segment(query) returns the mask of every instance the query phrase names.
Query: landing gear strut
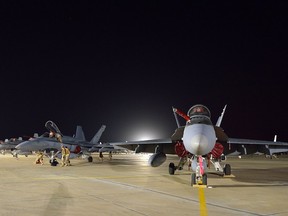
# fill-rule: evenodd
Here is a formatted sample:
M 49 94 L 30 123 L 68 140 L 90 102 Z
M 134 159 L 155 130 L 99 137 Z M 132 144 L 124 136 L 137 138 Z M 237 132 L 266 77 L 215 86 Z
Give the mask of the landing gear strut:
M 220 164 L 220 163 L 222 159 L 226 159 L 225 158 L 224 156 L 221 156 L 221 158 L 217 158 L 219 159 L 211 157 L 210 160 L 210 162 L 214 165 L 215 171 L 223 173 L 224 176 L 228 176 L 231 175 L 231 168 L 230 164 L 225 164 L 223 168 Z
M 193 171 L 191 175 L 191 186 L 195 186 L 200 185 L 207 186 L 207 182 L 208 177 L 206 172 L 205 174 L 205 169 L 208 167 L 207 164 L 208 163 L 210 169 L 210 163 L 214 165 L 216 171 L 221 173 L 224 176 L 230 176 L 231 174 L 231 168 L 230 164 L 225 164 L 223 168 L 220 164 L 221 160 L 221 158 L 216 159 L 212 157 L 212 156 L 208 158 L 208 162 L 206 164 L 206 160 L 202 156 L 198 156 L 194 155 L 192 159 L 191 167 Z M 169 173 L 170 175 L 174 175 L 176 170 L 182 170 L 184 165 L 187 161 L 187 156 L 183 156 L 185 157 L 182 157 L 181 156 L 177 167 L 172 161 L 169 165 Z
M 175 170 L 179 169 L 177 170 L 182 170 L 183 168 L 183 167 L 187 161 L 187 156 L 183 156 L 182 158 L 181 156 L 179 162 L 177 166 L 175 166 L 175 165 L 172 161 L 169 165 L 169 173 L 170 175 L 174 175 L 175 171 Z
M 202 156 L 194 156 L 194 157 L 192 161 L 192 169 L 196 171 L 191 174 L 191 184 L 192 186 L 197 185 L 207 185 L 207 174 L 205 172 L 205 168 L 207 167 L 205 159 L 202 158 Z
M 205 172 L 203 175 L 197 176 L 196 173 L 192 173 L 191 176 L 191 186 L 196 185 L 207 185 L 207 175 Z

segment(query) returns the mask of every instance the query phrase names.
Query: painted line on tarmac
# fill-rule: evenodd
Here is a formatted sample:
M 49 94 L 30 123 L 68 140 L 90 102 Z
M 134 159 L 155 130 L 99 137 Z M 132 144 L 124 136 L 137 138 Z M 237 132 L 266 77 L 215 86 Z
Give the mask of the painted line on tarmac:
M 205 197 L 204 188 L 200 187 L 198 189 L 199 198 L 200 210 L 200 216 L 207 216 L 208 214 L 207 215 L 206 201 Z
M 194 199 L 190 197 L 184 197 L 153 189 L 151 189 L 135 185 L 113 181 L 113 179 L 128 178 L 132 178 L 155 177 L 160 177 L 164 175 L 150 175 L 128 176 L 82 176 L 78 177 L 76 176 L 72 176 L 46 175 L 48 176 L 38 177 L 33 177 L 30 179 L 39 180 L 62 180 L 60 179 L 67 180 L 77 180 L 82 179 L 94 182 L 99 182 L 116 186 L 120 186 L 132 189 L 138 189 L 136 190 L 146 191 L 154 193 L 161 194 L 164 196 L 168 196 L 172 198 L 179 199 L 183 201 L 197 203 L 199 203 L 201 216 L 206 216 L 207 214 L 207 206 L 218 207 L 216 208 L 224 209 L 228 211 L 231 211 L 231 213 L 236 212 L 244 213 L 247 215 L 255 215 L 259 216 L 262 214 L 260 214 L 242 209 L 239 209 L 225 206 L 218 204 L 206 202 L 204 192 L 205 188 L 198 188 L 199 190 L 199 198 Z
M 165 196 L 170 196 L 168 197 L 179 199 L 183 201 L 190 202 L 198 203 L 200 204 L 199 200 L 188 197 L 184 197 L 172 194 L 166 192 L 160 191 L 153 189 L 146 188 L 139 186 L 128 184 L 126 183 L 116 182 L 106 179 L 99 179 L 87 178 L 87 180 L 109 184 L 120 186 L 132 189 L 135 189 L 143 191 L 147 191 L 155 193 L 164 195 Z M 215 207 L 229 211 L 231 211 L 231 214 L 236 213 L 234 212 L 241 213 L 245 213 L 245 215 L 251 215 L 262 216 L 264 215 L 253 212 L 241 209 L 234 208 L 225 206 L 218 204 L 210 203 L 206 203 L 205 199 L 204 198 L 205 207 L 206 209 L 206 204 L 209 206 Z M 205 216 L 207 215 L 207 211 L 205 215 L 204 213 L 205 213 L 205 210 L 204 212 L 201 216 Z M 199 188 L 203 189 L 203 194 L 205 189 L 205 188 Z M 204 197 L 200 198 L 203 199 L 203 198 Z

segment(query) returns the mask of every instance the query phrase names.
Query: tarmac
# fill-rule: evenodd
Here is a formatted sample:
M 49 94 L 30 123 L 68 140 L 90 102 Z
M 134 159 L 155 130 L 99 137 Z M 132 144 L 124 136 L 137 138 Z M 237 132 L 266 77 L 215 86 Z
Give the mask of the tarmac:
M 172 215 L 203 215 L 220 216 L 231 215 L 288 216 L 287 200 L 288 196 L 288 157 L 283 156 L 278 158 L 268 159 L 263 156 L 246 156 L 241 158 L 235 157 L 229 157 L 225 162 L 231 165 L 233 177 L 222 177 L 214 173 L 212 169 L 208 176 L 208 188 L 196 188 L 191 186 L 191 174 L 186 165 L 182 171 L 176 171 L 174 176 L 168 174 L 168 164 L 172 161 L 176 164 L 178 160 L 176 156 L 168 156 L 166 162 L 159 167 L 154 168 L 147 165 L 148 155 L 144 154 L 113 154 L 112 160 L 108 160 L 108 155 L 104 153 L 104 162 L 99 161 L 98 154 L 93 155 L 94 160 L 91 164 L 82 158 L 71 159 L 72 167 L 50 166 L 48 158 L 44 158 L 44 165 L 34 164 L 35 156 L 21 156 L 17 159 L 8 154 L 0 156 L 0 216 L 58 216 L 102 215 L 121 216 L 136 216 L 143 215 L 147 216 Z

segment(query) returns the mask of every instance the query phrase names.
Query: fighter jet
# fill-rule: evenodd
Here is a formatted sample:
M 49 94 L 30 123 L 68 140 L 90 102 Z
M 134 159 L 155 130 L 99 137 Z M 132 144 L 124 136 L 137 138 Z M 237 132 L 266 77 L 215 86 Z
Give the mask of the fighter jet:
M 8 152 L 12 153 L 12 151 L 16 149 L 14 148 L 20 143 L 24 141 L 22 137 L 17 138 L 19 139 L 15 138 L 5 139 L 5 141 L 0 144 L 0 150 L 3 155 Z
M 5 139 L 5 140 L 3 143 L 2 141 L 0 145 L 0 149 L 3 155 L 4 154 L 5 154 L 7 150 L 11 151 L 15 149 L 15 146 L 19 144 L 20 142 L 24 142 L 23 141 L 22 137 L 17 138 L 19 139 L 15 138 Z
M 28 139 L 28 137 L 24 137 L 24 140 L 23 137 L 17 137 L 19 138 L 15 138 L 5 139 L 5 141 L 0 143 L 0 150 L 3 155 L 4 155 L 8 152 L 10 152 L 13 156 L 14 157 L 18 158 L 18 155 L 25 155 L 26 157 L 32 153 L 28 152 L 22 152 L 16 149 L 16 146 L 21 143 Z M 37 133 L 35 133 L 33 137 L 36 137 L 37 135 Z
M 49 132 L 46 132 L 42 135 L 37 138 L 34 138 L 27 141 L 21 143 L 15 147 L 18 150 L 26 152 L 29 151 L 33 151 L 54 152 L 58 153 L 52 155 L 53 157 L 56 155 L 60 155 L 59 153 L 61 150 L 61 145 L 67 146 L 71 153 L 70 158 L 78 157 L 81 155 L 87 158 L 89 162 L 94 161 L 90 153 L 94 151 L 88 150 L 94 147 L 99 145 L 99 140 L 106 127 L 105 125 L 102 125 L 98 131 L 90 141 L 86 141 L 82 126 L 77 126 L 75 136 L 69 136 L 63 135 L 55 123 L 51 121 L 47 121 L 45 125 Z M 61 142 L 55 138 L 55 136 L 51 137 L 51 133 L 58 134 L 61 138 Z
M 191 158 L 191 166 L 192 170 L 191 181 L 191 185 L 207 185 L 207 173 L 210 165 L 214 165 L 215 170 L 223 176 L 231 175 L 231 166 L 228 164 L 221 165 L 220 162 L 225 161 L 227 155 L 237 155 L 260 153 L 271 155 L 278 152 L 288 152 L 288 143 L 286 142 L 255 140 L 233 138 L 229 138 L 220 126 L 226 109 L 226 104 L 215 126 L 212 123 L 210 110 L 205 106 L 201 104 L 198 104 L 193 106 L 188 110 L 187 115 L 178 109 L 173 108 L 173 110 L 178 128 L 176 129 L 174 134 L 168 139 L 163 139 L 139 141 L 130 141 L 111 143 L 110 144 L 124 147 L 136 151 L 134 153 L 147 152 L 153 153 L 149 159 L 148 163 L 153 167 L 159 166 L 165 162 L 166 158 L 166 154 L 177 154 L 179 157 L 179 162 L 177 166 L 173 163 L 169 163 L 169 174 L 173 175 L 176 170 L 181 170 L 187 158 Z M 176 113 L 187 121 L 185 126 L 180 126 Z

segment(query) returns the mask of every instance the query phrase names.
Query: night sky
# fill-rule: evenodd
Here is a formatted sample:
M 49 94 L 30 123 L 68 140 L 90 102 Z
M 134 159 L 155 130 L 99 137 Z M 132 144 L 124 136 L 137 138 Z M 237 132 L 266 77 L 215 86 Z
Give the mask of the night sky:
M 193 105 L 201 103 L 207 106 L 212 114 L 212 120 L 215 124 L 226 103 L 227 108 L 222 125 L 228 136 L 235 138 L 248 138 L 270 140 L 277 134 L 279 141 L 288 141 L 288 63 L 287 4 L 283 1 L 241 1 L 237 3 L 213 1 L 152 1 L 78 1 L 4 1 L 0 2 L 0 65 L 1 77 L 0 94 L 1 104 L 0 139 L 22 136 L 31 136 L 35 132 L 42 134 L 47 130 L 44 125 L 47 120 L 54 121 L 64 135 L 73 135 L 77 125 L 82 125 L 86 137 L 89 141 L 102 124 L 108 125 L 102 137 L 101 142 L 132 140 L 170 137 L 177 127 L 172 110 L 173 106 L 185 112 Z

